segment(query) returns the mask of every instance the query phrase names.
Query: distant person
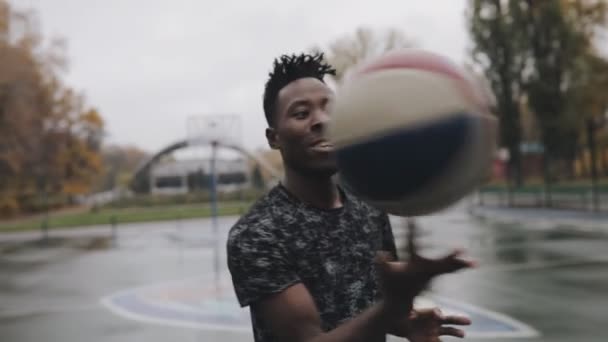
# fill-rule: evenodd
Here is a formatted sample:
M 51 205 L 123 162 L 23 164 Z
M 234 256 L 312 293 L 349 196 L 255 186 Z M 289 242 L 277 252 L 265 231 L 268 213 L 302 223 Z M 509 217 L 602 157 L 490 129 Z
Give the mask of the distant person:
M 321 54 L 281 55 L 275 62 L 266 84 L 263 105 L 267 122 L 266 137 L 271 148 L 280 150 L 285 168 L 284 179 L 266 194 L 231 228 L 227 244 L 228 262 L 236 295 L 242 307 L 250 306 L 254 337 L 257 342 L 385 341 L 387 334 L 405 337 L 413 341 L 438 341 L 441 335 L 464 337 L 463 331 L 445 324 L 462 325 L 470 324 L 467 318 L 458 316 L 444 317 L 439 310 L 414 311 L 413 299 L 422 292 L 432 278 L 473 265 L 454 253 L 441 259 L 431 260 L 416 255 L 413 232 L 408 235 L 410 258 L 408 263 L 397 261 L 397 252 L 388 215 L 360 200 L 335 181 L 337 170 L 333 157 L 333 147 L 324 137 L 335 93 L 323 82 L 324 75 L 336 73 L 331 66 L 324 63 Z

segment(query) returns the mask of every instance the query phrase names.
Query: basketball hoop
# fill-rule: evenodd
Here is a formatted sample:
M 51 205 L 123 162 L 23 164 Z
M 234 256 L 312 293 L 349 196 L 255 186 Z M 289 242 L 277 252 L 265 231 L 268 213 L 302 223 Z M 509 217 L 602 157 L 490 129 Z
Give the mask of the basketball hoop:
M 214 115 L 210 115 L 190 116 L 187 120 L 186 126 L 187 136 L 187 141 L 190 146 L 202 146 L 207 145 L 211 147 L 211 164 L 210 169 L 211 177 L 210 194 L 211 214 L 213 231 L 215 239 L 214 258 L 214 272 L 216 289 L 219 289 L 220 278 L 219 249 L 218 215 L 217 190 L 217 177 L 216 164 L 218 147 L 234 147 L 242 149 L 242 137 L 240 116 L 229 114 L 218 114 Z
M 188 143 L 191 145 L 216 145 L 241 146 L 242 142 L 241 120 L 240 116 L 231 114 L 217 114 L 213 115 L 199 115 L 188 117 L 186 125 Z

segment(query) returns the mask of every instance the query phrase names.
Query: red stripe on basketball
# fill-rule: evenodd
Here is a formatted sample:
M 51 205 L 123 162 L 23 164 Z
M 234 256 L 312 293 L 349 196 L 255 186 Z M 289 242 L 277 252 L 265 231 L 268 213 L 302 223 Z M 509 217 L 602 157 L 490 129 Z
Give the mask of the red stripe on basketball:
M 350 77 L 356 78 L 360 76 L 378 71 L 394 69 L 412 69 L 426 71 L 439 74 L 453 78 L 457 83 L 464 96 L 468 98 L 473 103 L 483 112 L 488 111 L 488 104 L 478 91 L 475 90 L 480 86 L 475 83 L 463 73 L 462 69 L 455 65 L 447 58 L 437 54 L 422 50 L 408 49 L 392 51 L 368 63 L 363 65 L 354 71 Z
M 450 61 L 438 55 L 422 51 L 414 50 L 398 51 L 390 52 L 381 57 L 376 59 L 372 62 L 364 65 L 353 73 L 353 76 L 363 75 L 377 71 L 389 69 L 415 69 L 439 73 L 443 74 L 467 83 L 467 80 L 457 67 L 453 65 Z

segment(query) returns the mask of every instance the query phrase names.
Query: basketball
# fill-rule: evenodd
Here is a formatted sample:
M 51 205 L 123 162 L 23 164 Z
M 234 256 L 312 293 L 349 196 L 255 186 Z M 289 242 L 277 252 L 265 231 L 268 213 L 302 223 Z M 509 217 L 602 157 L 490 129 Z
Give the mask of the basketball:
M 419 216 L 434 213 L 454 204 L 475 189 L 488 175 L 496 147 L 497 121 L 490 111 L 491 103 L 489 92 L 461 68 L 446 57 L 424 50 L 406 49 L 387 53 L 363 64 L 348 75 L 339 87 L 327 134 L 334 145 L 340 180 L 352 191 L 366 201 L 390 214 L 401 216 Z

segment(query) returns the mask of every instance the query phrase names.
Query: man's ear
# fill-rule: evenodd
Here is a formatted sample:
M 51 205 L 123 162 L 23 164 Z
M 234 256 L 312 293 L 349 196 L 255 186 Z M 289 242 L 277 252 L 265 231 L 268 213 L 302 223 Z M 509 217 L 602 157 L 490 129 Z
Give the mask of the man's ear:
M 279 149 L 279 145 L 278 140 L 277 133 L 275 129 L 269 126 L 266 130 L 265 134 L 266 134 L 267 141 L 271 149 L 275 149 L 275 150 Z

